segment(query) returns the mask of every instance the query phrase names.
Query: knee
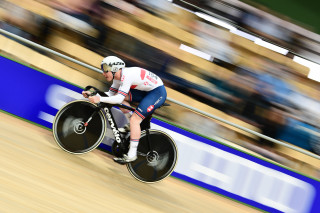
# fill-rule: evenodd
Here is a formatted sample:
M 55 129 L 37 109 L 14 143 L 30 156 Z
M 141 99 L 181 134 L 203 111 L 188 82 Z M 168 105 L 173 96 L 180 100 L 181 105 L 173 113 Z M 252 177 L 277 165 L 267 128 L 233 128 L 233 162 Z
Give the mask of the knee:
M 141 119 L 138 115 L 137 116 L 134 112 L 130 119 L 130 125 L 140 125 L 141 121 L 142 123 L 142 117 Z

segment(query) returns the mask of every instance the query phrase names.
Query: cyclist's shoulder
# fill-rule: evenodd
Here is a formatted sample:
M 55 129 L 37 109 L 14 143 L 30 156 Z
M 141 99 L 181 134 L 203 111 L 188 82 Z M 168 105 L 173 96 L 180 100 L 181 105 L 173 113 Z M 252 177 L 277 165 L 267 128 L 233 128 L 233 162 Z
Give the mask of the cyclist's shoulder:
M 130 76 L 130 79 L 135 79 L 139 78 L 143 75 L 145 75 L 148 71 L 149 73 L 149 71 L 140 67 L 127 67 L 123 69 L 122 74 L 122 79 L 125 80 L 123 79 Z
M 156 76 L 156 74 L 152 72 L 151 71 L 144 68 L 138 67 L 126 67 L 124 68 L 123 69 L 122 76 L 131 76 L 133 79 L 134 77 L 139 78 L 137 77 L 141 78 L 141 76 L 145 76 L 146 74 L 148 75 L 152 74 L 150 75 Z

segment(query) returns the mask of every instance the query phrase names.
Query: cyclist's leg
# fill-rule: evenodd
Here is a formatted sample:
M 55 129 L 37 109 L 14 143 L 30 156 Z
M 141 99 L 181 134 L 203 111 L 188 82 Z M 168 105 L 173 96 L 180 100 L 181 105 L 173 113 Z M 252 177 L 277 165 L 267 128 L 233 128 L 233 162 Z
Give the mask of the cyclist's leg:
M 160 87 L 154 89 L 154 90 L 147 92 L 145 92 L 143 97 L 139 94 L 140 96 L 138 101 L 136 98 L 136 92 L 132 91 L 132 100 L 135 102 L 139 102 L 139 104 L 135 112 L 136 113 L 143 119 L 147 117 L 152 114 L 158 108 L 163 105 L 167 97 L 167 93 L 165 88 L 164 86 L 160 86 Z
M 137 156 L 137 149 L 139 142 L 141 134 L 141 130 L 140 123 L 141 123 L 143 119 L 135 113 L 134 113 L 130 119 L 130 143 L 129 150 L 127 154 L 127 155 L 129 158 L 133 158 Z
M 130 120 L 130 129 L 131 133 L 130 140 L 130 148 L 128 154 L 128 156 L 132 156 L 137 154 L 137 149 L 139 141 L 141 134 L 141 129 L 140 125 L 143 119 L 144 119 L 150 115 L 165 102 L 167 93 L 164 86 L 155 89 L 147 93 L 146 94 L 141 101 L 135 111 Z
M 150 115 L 165 102 L 167 93 L 164 86 L 155 89 L 149 92 L 134 90 L 131 91 L 132 97 L 131 101 L 137 102 L 141 101 L 133 114 L 130 119 L 130 144 L 128 154 L 122 159 L 115 159 L 116 162 L 120 163 L 124 163 L 132 161 L 131 159 L 137 159 L 137 148 L 139 143 L 141 132 L 140 123 L 149 115 Z
M 137 149 L 141 134 L 141 129 L 140 125 L 144 117 L 141 113 L 137 112 L 133 113 L 130 119 L 130 141 L 129 150 L 127 154 L 128 158 L 136 158 L 137 154 Z M 138 107 L 138 108 L 141 107 L 141 103 L 147 95 L 148 94 L 146 91 L 142 91 L 134 89 L 130 91 L 125 100 L 132 101 L 140 103 Z

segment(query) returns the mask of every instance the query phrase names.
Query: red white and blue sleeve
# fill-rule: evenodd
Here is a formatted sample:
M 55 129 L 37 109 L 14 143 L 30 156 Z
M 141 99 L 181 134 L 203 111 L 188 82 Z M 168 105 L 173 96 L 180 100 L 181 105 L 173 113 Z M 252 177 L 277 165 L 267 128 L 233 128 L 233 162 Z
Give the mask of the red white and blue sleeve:
M 114 104 L 119 104 L 123 102 L 125 98 L 128 94 L 130 90 L 131 85 L 132 83 L 130 78 L 126 78 L 125 80 L 124 76 L 122 76 L 120 84 L 120 86 L 117 91 L 117 94 L 114 95 L 109 97 L 101 97 L 100 100 L 102 102 Z
M 105 93 L 110 97 L 111 96 L 115 96 L 113 95 L 117 94 L 119 86 L 120 86 L 120 81 L 118 81 L 114 80 L 110 88 L 109 87 L 109 91 Z

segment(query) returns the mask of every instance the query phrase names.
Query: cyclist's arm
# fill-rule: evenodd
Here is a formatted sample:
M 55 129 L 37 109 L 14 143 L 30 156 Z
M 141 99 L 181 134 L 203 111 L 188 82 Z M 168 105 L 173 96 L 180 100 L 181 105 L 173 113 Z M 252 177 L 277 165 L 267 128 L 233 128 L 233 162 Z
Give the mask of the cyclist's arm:
M 109 97 L 102 97 L 100 98 L 100 102 L 102 102 L 114 104 L 119 104 L 123 102 L 126 96 L 127 96 L 130 89 L 131 83 L 131 82 L 129 79 L 123 82 L 122 83 L 117 91 L 117 94 Z
M 111 86 L 112 87 L 110 87 L 108 92 L 105 92 L 105 94 L 107 94 L 109 96 L 114 96 L 117 92 L 118 94 L 118 89 L 120 85 L 120 83 L 118 81 L 114 80 Z
M 100 102 L 103 102 L 113 104 L 119 104 L 123 102 L 125 97 L 125 96 L 118 94 L 115 95 L 110 97 L 100 97 Z

